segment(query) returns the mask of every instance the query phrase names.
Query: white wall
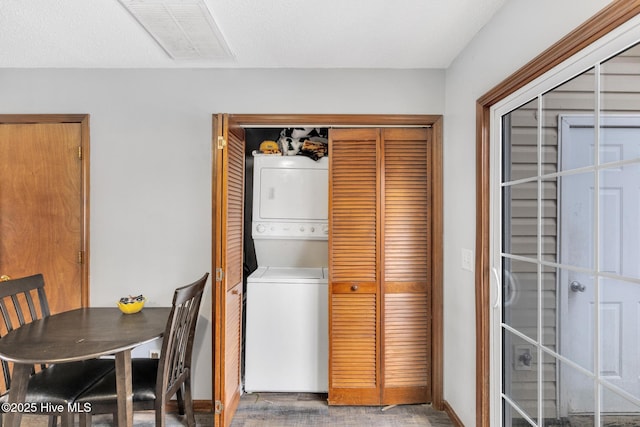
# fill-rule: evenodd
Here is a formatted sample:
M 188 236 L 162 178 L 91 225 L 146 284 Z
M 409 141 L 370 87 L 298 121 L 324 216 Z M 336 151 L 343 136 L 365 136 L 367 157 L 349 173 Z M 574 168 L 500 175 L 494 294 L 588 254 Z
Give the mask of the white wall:
M 169 305 L 174 287 L 189 283 L 211 268 L 211 140 L 212 114 L 220 112 L 237 113 L 442 114 L 444 110 L 444 70 L 168 70 L 110 70 L 57 69 L 20 70 L 0 69 L 0 113 L 90 113 L 91 179 L 91 214 L 90 299 L 93 306 L 112 306 L 121 295 L 144 293 L 149 298 L 148 305 Z M 211 280 L 204 302 L 194 351 L 195 357 L 194 393 L 196 399 L 211 399 Z
M 444 319 L 444 396 L 466 426 L 475 426 L 475 306 L 474 273 L 461 269 L 461 249 L 475 249 L 475 103 L 478 98 L 608 4 L 609 0 L 509 0 L 447 69 L 444 126 Z
M 475 248 L 475 100 L 607 4 L 608 0 L 510 0 L 445 72 L 434 70 L 128 70 L 0 69 L 0 113 L 87 113 L 91 115 L 91 305 L 111 306 L 120 295 L 145 293 L 151 305 L 169 305 L 172 290 L 211 269 L 211 114 L 219 112 L 239 113 L 444 114 L 444 219 L 445 349 L 444 396 L 467 426 L 475 425 L 475 318 L 473 273 L 461 269 L 461 248 Z M 211 398 L 211 302 L 209 285 L 196 343 L 194 390 L 196 399 Z

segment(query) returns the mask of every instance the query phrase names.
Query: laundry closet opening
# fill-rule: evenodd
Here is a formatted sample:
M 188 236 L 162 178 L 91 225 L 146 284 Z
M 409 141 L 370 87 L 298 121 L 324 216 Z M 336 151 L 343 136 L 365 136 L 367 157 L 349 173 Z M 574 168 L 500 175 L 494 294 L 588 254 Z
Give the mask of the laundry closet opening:
M 324 393 L 328 392 L 328 212 L 328 128 L 245 128 L 244 283 L 243 383 L 245 392 L 305 392 Z
M 224 425 L 232 418 L 242 392 L 301 392 L 326 393 L 329 405 L 383 405 L 431 402 L 436 410 L 446 409 L 442 389 L 442 116 L 422 115 L 217 115 L 213 119 L 213 214 L 213 260 L 216 273 L 214 355 L 214 403 Z

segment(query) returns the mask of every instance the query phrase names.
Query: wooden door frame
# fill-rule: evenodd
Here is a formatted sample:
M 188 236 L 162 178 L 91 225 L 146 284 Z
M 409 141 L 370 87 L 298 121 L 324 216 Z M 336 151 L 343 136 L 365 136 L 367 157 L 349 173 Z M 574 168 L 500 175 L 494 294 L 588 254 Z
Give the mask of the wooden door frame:
M 238 126 L 243 128 L 280 126 L 284 127 L 299 126 L 328 127 L 359 127 L 420 126 L 431 127 L 433 131 L 433 139 L 431 147 L 432 171 L 432 257 L 431 261 L 432 281 L 432 353 L 431 357 L 432 367 L 432 404 L 435 409 L 440 410 L 450 409 L 443 398 L 443 241 L 443 201 L 442 140 L 443 119 L 441 115 L 409 115 L 327 114 L 229 114 L 229 125 Z M 214 147 L 213 176 L 215 177 L 216 152 Z M 214 222 L 213 228 L 215 231 L 215 200 L 212 215 Z M 214 247 L 212 257 L 215 265 L 216 256 Z M 215 379 L 212 387 L 215 391 Z M 213 148 L 218 142 L 213 141 Z M 215 300 L 212 307 L 215 311 Z M 214 116 L 214 128 L 216 121 Z M 215 361 L 213 367 L 215 373 Z
M 492 106 L 501 101 L 604 36 L 640 13 L 640 0 L 615 0 L 559 41 L 543 52 L 477 100 L 476 107 L 476 248 L 475 280 L 476 294 L 475 300 L 476 314 L 476 426 L 490 426 L 490 345 L 490 239 L 492 231 L 490 227 L 490 134 L 490 110 Z
M 89 114 L 0 114 L 0 124 L 35 124 L 76 123 L 81 125 L 81 187 L 82 206 L 81 221 L 81 249 L 83 256 L 81 270 L 81 302 L 83 308 L 89 306 L 89 274 L 90 254 L 89 250 L 90 234 L 90 178 L 89 167 L 90 163 L 89 138 Z

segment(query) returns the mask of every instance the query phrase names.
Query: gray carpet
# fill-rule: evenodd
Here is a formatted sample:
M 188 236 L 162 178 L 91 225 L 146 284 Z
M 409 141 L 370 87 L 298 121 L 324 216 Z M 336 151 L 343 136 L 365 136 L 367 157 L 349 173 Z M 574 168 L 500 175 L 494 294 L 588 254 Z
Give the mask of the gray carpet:
M 409 427 L 413 426 L 432 427 L 446 427 L 454 425 L 445 413 L 434 410 L 430 405 L 401 405 L 385 407 L 347 406 L 328 406 L 326 402 L 326 396 L 306 393 L 295 394 L 283 393 L 255 393 L 242 395 L 239 407 L 230 427 L 291 427 L 295 426 L 386 427 Z
M 155 414 L 151 411 L 149 412 L 134 412 L 134 427 L 155 427 Z M 25 415 L 22 420 L 21 427 L 46 427 L 48 424 L 48 417 L 40 415 Z M 92 417 L 92 427 L 109 427 L 113 426 L 113 419 L 111 415 L 96 415 Z M 166 426 L 171 427 L 186 426 L 186 422 L 183 422 L 183 417 L 177 414 L 166 414 Z M 213 426 L 213 414 L 208 414 L 196 413 L 196 426 Z M 76 417 L 76 425 L 79 424 Z M 58 426 L 61 424 L 58 421 Z
M 231 427 L 301 427 L 305 426 L 322 427 L 410 427 L 414 426 L 429 427 L 445 427 L 454 426 L 445 413 L 434 410 L 430 405 L 401 405 L 385 407 L 343 406 L 327 406 L 325 395 L 306 393 L 254 393 L 243 395 Z M 151 427 L 155 425 L 154 412 L 134 412 L 134 426 L 139 427 Z M 22 423 L 22 427 L 47 427 L 47 416 L 25 415 Z M 91 424 L 95 427 L 112 427 L 112 417 L 108 415 L 95 415 Z M 196 413 L 196 426 L 213 426 L 213 414 Z M 167 427 L 186 426 L 182 417 L 176 414 L 166 414 Z

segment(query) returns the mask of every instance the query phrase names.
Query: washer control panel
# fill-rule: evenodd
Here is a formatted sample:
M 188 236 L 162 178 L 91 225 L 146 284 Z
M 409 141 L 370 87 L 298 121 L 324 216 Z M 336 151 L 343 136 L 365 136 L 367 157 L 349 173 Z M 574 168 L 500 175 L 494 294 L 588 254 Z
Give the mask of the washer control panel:
M 255 239 L 301 239 L 328 240 L 329 228 L 327 222 L 307 222 L 303 223 L 299 222 L 254 222 L 252 229 L 252 237 Z

